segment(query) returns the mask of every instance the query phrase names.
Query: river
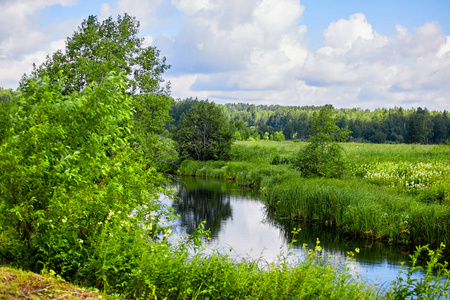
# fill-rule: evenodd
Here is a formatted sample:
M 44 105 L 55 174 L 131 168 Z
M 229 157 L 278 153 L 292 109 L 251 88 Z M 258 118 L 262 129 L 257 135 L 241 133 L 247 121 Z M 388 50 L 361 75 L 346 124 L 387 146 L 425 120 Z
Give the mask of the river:
M 262 265 L 276 261 L 284 256 L 292 263 L 303 259 L 305 252 L 303 244 L 307 244 L 306 249 L 314 246 L 319 238 L 323 259 L 340 268 L 345 265 L 352 275 L 359 275 L 361 279 L 370 282 L 374 282 L 386 288 L 392 280 L 396 280 L 402 262 L 409 266 L 409 254 L 414 250 L 410 247 L 398 245 L 389 245 L 369 240 L 354 239 L 341 233 L 337 230 L 331 230 L 315 224 L 297 223 L 284 220 L 270 214 L 255 192 L 250 189 L 244 189 L 237 186 L 232 182 L 211 179 L 184 177 L 174 180 L 174 186 L 178 200 L 173 201 L 165 197 L 164 202 L 173 208 L 179 218 L 172 223 L 175 235 L 182 236 L 195 230 L 202 221 L 206 221 L 205 228 L 211 230 L 210 239 L 206 241 L 206 254 L 214 251 L 222 253 L 239 260 L 244 259 L 259 259 Z M 288 248 L 292 240 L 292 233 L 293 228 L 301 228 L 291 249 Z M 350 262 L 348 255 L 349 250 L 356 254 Z M 360 249 L 358 254 L 355 249 Z

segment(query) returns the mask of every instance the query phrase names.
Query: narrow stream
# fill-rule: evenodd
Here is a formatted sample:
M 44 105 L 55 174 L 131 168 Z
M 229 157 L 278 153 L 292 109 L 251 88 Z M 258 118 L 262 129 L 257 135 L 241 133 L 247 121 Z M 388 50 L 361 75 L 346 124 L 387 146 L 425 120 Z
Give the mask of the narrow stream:
M 288 257 L 289 261 L 293 263 L 303 259 L 305 252 L 302 245 L 313 248 L 318 238 L 323 249 L 323 259 L 338 267 L 346 265 L 352 275 L 360 275 L 362 279 L 387 287 L 391 281 L 396 279 L 402 262 L 409 266 L 409 254 L 414 250 L 410 248 L 397 245 L 388 245 L 368 240 L 352 239 L 335 230 L 324 229 L 310 224 L 289 222 L 270 215 L 256 193 L 250 190 L 237 187 L 234 183 L 211 179 L 181 177 L 174 184 L 178 201 L 165 200 L 175 211 L 180 217 L 174 223 L 173 232 L 180 236 L 191 233 L 202 221 L 206 221 L 205 227 L 211 231 L 210 240 L 206 242 L 206 252 L 210 253 L 213 249 L 236 259 L 260 259 L 261 264 L 271 263 L 281 257 L 285 257 L 289 250 L 288 246 L 291 241 L 293 228 L 301 228 Z M 361 251 L 355 255 L 353 263 L 348 261 L 348 251 L 354 251 L 357 247 Z

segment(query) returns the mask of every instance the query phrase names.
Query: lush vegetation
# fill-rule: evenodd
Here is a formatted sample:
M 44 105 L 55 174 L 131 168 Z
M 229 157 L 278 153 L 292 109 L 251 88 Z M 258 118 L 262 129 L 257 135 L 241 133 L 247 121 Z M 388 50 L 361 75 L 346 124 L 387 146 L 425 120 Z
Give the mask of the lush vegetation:
M 232 161 L 207 162 L 185 161 L 181 164 L 180 172 L 187 175 L 208 176 L 231 179 L 242 185 L 255 186 L 261 190 L 267 203 L 277 215 L 312 220 L 324 225 L 340 227 L 349 234 L 393 242 L 410 243 L 431 243 L 437 245 L 441 242 L 448 243 L 450 239 L 449 231 L 450 221 L 449 199 L 450 195 L 449 169 L 448 160 L 450 150 L 448 146 L 387 145 L 365 144 L 342 144 L 346 154 L 345 161 L 352 162 L 345 175 L 341 179 L 323 178 L 302 178 L 291 164 L 301 147 L 307 147 L 307 143 L 259 141 L 260 142 L 236 142 L 232 148 Z M 383 172 L 376 173 L 368 170 L 384 168 Z M 379 174 L 391 174 L 386 177 Z
M 175 299 L 266 299 L 315 298 L 340 299 L 376 298 L 377 294 L 371 288 L 353 280 L 348 273 L 332 268 L 318 260 L 321 248 L 309 251 L 310 259 L 290 267 L 283 259 L 262 269 L 256 260 L 236 262 L 225 256 L 218 255 L 204 256 L 197 250 L 204 232 L 201 227 L 188 238 L 178 243 L 169 243 L 170 228 L 165 228 L 160 221 L 171 216 L 157 201 L 158 177 L 153 168 L 144 167 L 142 147 L 132 147 L 134 121 L 131 96 L 126 93 L 125 74 L 116 76 L 112 74 L 78 92 L 64 94 L 65 78 L 60 76 L 56 82 L 44 77 L 37 80 L 29 79 L 15 95 L 11 107 L 14 126 L 9 129 L 0 147 L 0 258 L 2 262 L 37 272 L 48 272 L 84 286 L 94 287 L 115 298 L 154 299 L 162 298 Z M 2 285 L 9 295 L 26 292 L 21 281 L 8 276 Z M 57 295 L 81 295 L 79 291 L 67 292 Z M 40 289 L 39 293 L 45 295 L 46 289 Z
M 342 129 L 347 127 L 351 132 L 350 141 L 359 142 L 382 143 L 408 143 L 431 144 L 445 144 L 450 138 L 450 115 L 448 111 L 429 111 L 420 107 L 415 109 L 394 108 L 390 109 L 363 110 L 358 108 L 336 109 L 334 111 L 338 126 Z M 238 104 L 228 103 L 223 105 L 219 105 L 234 131 L 234 138 L 239 141 L 264 139 L 265 135 L 271 140 L 283 133 L 283 139 L 306 141 L 311 135 L 311 121 L 315 112 L 319 111 L 322 107 L 309 106 L 299 107 L 293 106 L 289 107 L 277 105 L 259 105 L 239 103 Z M 176 101 L 171 112 L 174 121 L 165 127 L 170 131 L 178 125 L 181 115 L 198 100 L 190 98 Z
M 118 17 L 115 21 L 111 16 L 100 22 L 97 17 L 91 16 L 85 19 L 74 34 L 66 40 L 65 51 L 58 51 L 47 57 L 46 61 L 38 67 L 35 67 L 31 74 L 24 77 L 21 83 L 22 87 L 28 83 L 27 78 L 37 79 L 47 77 L 57 81 L 61 73 L 65 78 L 63 94 L 67 95 L 73 92 L 81 92 L 93 83 L 98 83 L 111 72 L 127 74 L 127 86 L 126 93 L 131 96 L 134 117 L 132 121 L 133 139 L 132 143 L 143 151 L 147 166 L 154 166 L 161 162 L 162 152 L 167 150 L 166 144 L 159 136 L 166 122 L 170 119 L 169 112 L 172 102 L 170 95 L 170 87 L 161 76 L 169 67 L 164 57 L 159 57 L 159 50 L 152 46 L 145 47 L 143 38 L 138 37 L 140 23 L 133 17 L 126 14 Z

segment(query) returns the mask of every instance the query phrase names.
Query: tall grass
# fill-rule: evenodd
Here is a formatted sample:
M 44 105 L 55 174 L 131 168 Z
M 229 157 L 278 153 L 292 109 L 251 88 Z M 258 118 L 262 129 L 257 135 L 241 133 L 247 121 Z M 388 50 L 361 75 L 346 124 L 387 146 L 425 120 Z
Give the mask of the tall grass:
M 412 243 L 429 243 L 437 245 L 441 242 L 450 243 L 450 210 L 447 205 L 432 204 L 428 205 L 421 202 L 418 198 L 411 195 L 397 194 L 376 186 L 366 184 L 361 180 L 357 179 L 349 180 L 290 178 L 274 187 L 263 186 L 264 199 L 277 215 L 307 220 L 313 220 L 325 225 L 341 227 L 345 232 L 374 239 L 392 242 Z

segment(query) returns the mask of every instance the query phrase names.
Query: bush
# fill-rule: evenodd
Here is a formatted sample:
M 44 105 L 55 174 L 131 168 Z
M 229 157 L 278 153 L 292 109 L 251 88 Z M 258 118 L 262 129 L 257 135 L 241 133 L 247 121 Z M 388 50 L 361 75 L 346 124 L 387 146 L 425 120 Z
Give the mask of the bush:
M 301 172 L 303 176 L 340 177 L 343 173 L 346 165 L 343 160 L 343 149 L 338 142 L 347 140 L 350 132 L 346 129 L 340 129 L 336 124 L 336 120 L 332 117 L 333 109 L 332 105 L 325 105 L 320 111 L 315 113 L 312 119 L 312 123 L 310 143 L 299 151 L 294 164 Z

